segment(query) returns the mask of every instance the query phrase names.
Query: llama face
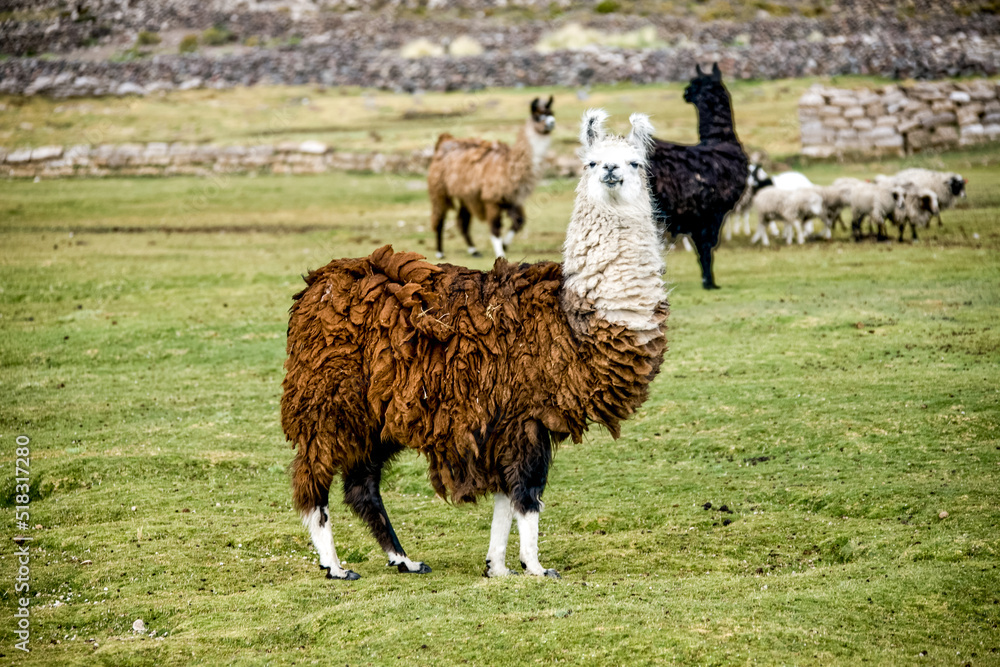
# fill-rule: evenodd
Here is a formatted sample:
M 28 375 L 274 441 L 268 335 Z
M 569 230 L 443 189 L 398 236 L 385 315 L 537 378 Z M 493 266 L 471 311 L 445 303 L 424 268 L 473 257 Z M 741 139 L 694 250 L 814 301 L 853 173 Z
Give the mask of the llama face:
M 535 98 L 531 104 L 531 116 L 533 125 L 535 132 L 542 135 L 549 134 L 554 129 L 555 125 L 554 115 L 552 111 L 553 98 L 551 95 L 547 102 L 542 102 L 540 98 Z
M 590 110 L 584 116 L 581 128 L 581 137 L 584 172 L 579 186 L 593 202 L 639 201 L 648 197 L 647 183 L 645 174 L 647 149 L 651 141 L 652 129 L 646 116 L 639 114 L 631 115 L 632 131 L 626 139 L 604 133 L 604 124 L 607 114 L 601 110 Z
M 697 104 L 699 99 L 707 92 L 714 91 L 718 89 L 721 82 L 721 72 L 718 67 L 717 63 L 713 63 L 713 68 L 711 74 L 704 74 L 701 69 L 700 65 L 696 65 L 696 70 L 697 76 L 690 80 L 689 85 L 685 88 L 683 98 L 688 103 Z

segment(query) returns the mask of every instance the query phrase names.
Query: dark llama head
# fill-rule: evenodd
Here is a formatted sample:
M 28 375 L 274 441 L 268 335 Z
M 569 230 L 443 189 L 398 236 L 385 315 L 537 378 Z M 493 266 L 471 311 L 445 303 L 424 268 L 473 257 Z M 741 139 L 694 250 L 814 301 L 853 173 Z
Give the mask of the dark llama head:
M 707 74 L 702 71 L 700 65 L 696 65 L 696 76 L 692 78 L 684 91 L 684 100 L 696 107 L 699 120 L 699 136 L 701 141 L 710 140 L 730 140 L 734 138 L 732 107 L 730 95 L 722 82 L 722 75 L 717 63 L 713 63 L 711 72 Z
M 549 99 L 543 103 L 540 98 L 535 98 L 531 103 L 530 110 L 534 129 L 538 134 L 545 135 L 550 133 L 555 128 L 555 121 L 552 107 L 554 98 L 550 95 Z

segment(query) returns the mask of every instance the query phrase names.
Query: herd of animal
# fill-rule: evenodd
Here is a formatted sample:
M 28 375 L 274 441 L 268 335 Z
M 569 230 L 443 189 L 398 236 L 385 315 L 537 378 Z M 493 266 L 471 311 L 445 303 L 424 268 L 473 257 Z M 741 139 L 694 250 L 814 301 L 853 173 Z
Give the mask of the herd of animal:
M 759 238 L 766 244 L 768 223 L 782 221 L 801 243 L 809 217 L 821 219 L 829 235 L 844 206 L 851 206 L 856 234 L 866 217 L 882 236 L 886 222 L 918 228 L 964 192 L 963 179 L 910 170 L 872 183 L 842 180 L 826 188 L 815 187 L 800 175 L 780 174 L 772 178 L 749 161 L 735 133 L 731 104 L 717 65 L 708 74 L 698 69 L 683 96 L 699 110 L 699 144 L 683 145 L 657 140 L 647 116 L 633 113 L 627 138 L 606 132 L 606 112 L 590 109 L 582 118 L 579 135 L 582 170 L 566 232 L 562 263 L 509 264 L 503 256 L 525 221 L 524 203 L 538 181 L 540 164 L 555 125 L 552 99 L 531 101 L 530 115 L 514 144 L 440 136 L 427 177 L 439 258 L 443 256 L 444 216 L 454 208 L 469 254 L 479 254 L 469 234 L 472 217 L 487 221 L 497 262 L 487 273 L 449 264 L 431 264 L 415 252 L 396 252 L 388 245 L 363 258 L 336 259 L 309 274 L 291 306 L 281 408 L 282 429 L 297 451 L 291 467 L 293 499 L 319 555 L 319 566 L 330 579 L 359 579 L 337 556 L 329 507 L 334 480 L 341 478 L 344 502 L 367 524 L 392 566 L 402 573 L 429 573 L 430 566 L 407 555 L 395 533 L 380 494 L 382 471 L 402 450 L 415 449 L 427 459 L 431 484 L 440 497 L 460 503 L 492 495 L 494 512 L 483 576 L 507 576 L 507 540 L 515 521 L 520 535 L 519 560 L 527 574 L 559 578 L 555 570 L 542 567 L 538 551 L 539 515 L 554 445 L 568 438 L 579 443 L 590 424 L 602 425 L 617 439 L 621 424 L 645 401 L 666 349 L 667 296 L 663 280 L 665 240 L 690 237 L 697 249 L 704 288 L 714 289 L 713 251 L 727 215 L 737 206 L 734 221 L 753 205 L 760 214 Z M 513 224 L 504 236 L 501 223 L 505 213 Z
M 746 191 L 730 214 L 725 231 L 725 239 L 730 241 L 734 230 L 750 235 L 750 210 L 757 209 L 758 223 L 750 242 L 769 246 L 769 235 L 779 235 L 776 222 L 782 222 L 785 241 L 790 244 L 793 238 L 802 245 L 806 235 L 813 232 L 813 219 L 822 223 L 819 233 L 828 240 L 838 224 L 843 224 L 842 212 L 850 208 L 851 231 L 855 240 L 861 240 L 863 233 L 863 224 L 866 220 L 879 241 L 887 239 L 886 226 L 893 224 L 898 227 L 898 240 L 903 241 L 905 228 L 909 225 L 913 241 L 918 239 L 917 228 L 926 228 L 935 217 L 941 222 L 940 211 L 953 205 L 956 199 L 966 196 L 966 181 L 960 174 L 919 168 L 904 169 L 892 176 L 878 175 L 869 180 L 846 177 L 839 178 L 827 186 L 816 186 L 799 172 L 784 172 L 771 177 L 759 165 L 750 164 L 748 174 Z

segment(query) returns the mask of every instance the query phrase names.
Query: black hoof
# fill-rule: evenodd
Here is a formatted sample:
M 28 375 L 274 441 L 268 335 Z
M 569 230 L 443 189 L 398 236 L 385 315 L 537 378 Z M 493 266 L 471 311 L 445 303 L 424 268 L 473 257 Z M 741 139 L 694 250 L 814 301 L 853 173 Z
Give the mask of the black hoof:
M 550 578 L 559 580 L 561 577 L 558 572 L 553 569 L 546 569 L 544 572 L 544 576 Z
M 720 288 L 717 284 L 713 283 L 703 283 L 703 288 L 707 290 L 709 290 L 720 289 Z
M 424 563 L 420 563 L 419 569 L 415 571 L 408 569 L 405 563 L 400 563 L 396 566 L 399 573 L 426 574 L 432 572 L 432 568 Z M 392 565 L 391 563 L 388 565 Z
M 328 570 L 325 578 L 335 580 L 343 580 L 352 581 L 360 579 L 360 575 L 353 571 L 349 570 L 345 570 L 345 576 L 335 576 L 330 572 L 329 568 L 323 568 Z
M 520 566 L 521 564 L 522 569 L 526 569 L 527 566 L 526 565 L 523 561 L 520 561 Z
M 483 256 L 481 252 L 477 250 L 469 254 L 473 257 L 479 258 Z

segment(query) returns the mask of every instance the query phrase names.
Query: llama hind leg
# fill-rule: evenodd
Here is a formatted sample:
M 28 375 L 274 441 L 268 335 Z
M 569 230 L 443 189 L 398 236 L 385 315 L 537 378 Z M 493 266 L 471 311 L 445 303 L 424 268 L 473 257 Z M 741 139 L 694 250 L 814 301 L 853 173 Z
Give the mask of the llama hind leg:
M 519 204 L 514 204 L 507 210 L 511 221 L 511 227 L 504 235 L 502 240 L 504 251 L 508 250 L 516 234 L 523 228 L 526 218 L 523 206 Z
M 542 425 L 535 422 L 528 422 L 525 429 L 525 434 L 531 446 L 523 457 L 511 495 L 511 504 L 518 527 L 520 546 L 520 558 L 522 566 L 528 574 L 556 578 L 561 578 L 556 570 L 543 568 L 539 561 L 538 547 L 539 515 L 543 507 L 541 499 L 547 479 L 548 468 L 551 458 L 551 448 L 549 432 Z
M 351 580 L 359 579 L 359 575 L 342 567 L 334 543 L 328 507 L 328 494 L 333 475 L 333 466 L 323 464 L 323 457 L 308 457 L 300 450 L 293 463 L 292 488 L 294 505 L 301 514 L 304 526 L 308 529 L 319 558 L 319 567 L 327 572 L 327 578 Z
M 399 542 L 385 509 L 379 490 L 382 466 L 382 461 L 360 463 L 344 475 L 344 491 L 345 503 L 349 505 L 355 513 L 367 523 L 374 537 L 386 553 L 389 560 L 388 565 L 397 567 L 399 572 L 424 574 L 431 572 L 431 568 L 422 562 L 416 562 L 409 559 Z
M 475 246 L 471 238 L 470 230 L 472 215 L 471 210 L 461 203 L 457 214 L 460 231 L 467 244 L 467 249 L 470 256 L 479 257 L 482 255 Z
M 491 529 L 490 544 L 486 560 L 486 567 L 483 573 L 484 577 L 493 577 L 513 575 L 518 573 L 506 567 L 506 553 L 513 517 L 513 510 L 510 497 L 502 493 L 497 493 L 494 497 L 494 512 Z
M 333 539 L 329 516 L 328 507 L 316 507 L 303 515 L 303 523 L 308 528 L 315 547 L 319 555 L 320 568 L 326 571 L 328 579 L 355 580 L 361 578 L 357 573 L 343 568 L 337 554 Z

